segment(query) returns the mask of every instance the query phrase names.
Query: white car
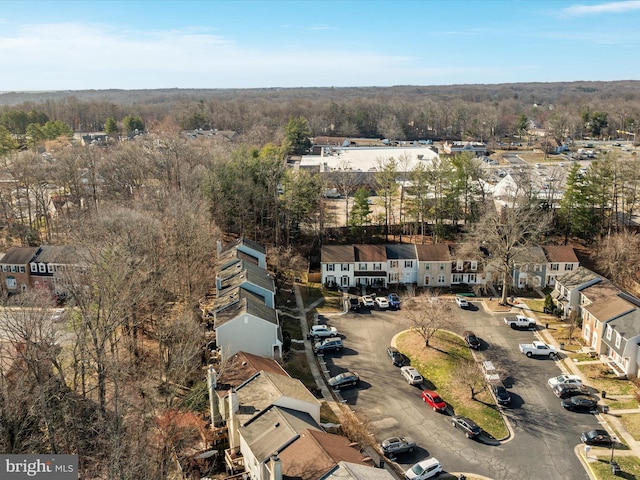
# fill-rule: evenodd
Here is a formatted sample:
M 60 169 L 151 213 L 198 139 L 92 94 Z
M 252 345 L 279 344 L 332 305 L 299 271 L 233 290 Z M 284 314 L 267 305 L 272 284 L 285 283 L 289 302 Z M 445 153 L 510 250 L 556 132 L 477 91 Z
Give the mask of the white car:
M 380 309 L 388 309 L 389 307 L 389 302 L 387 298 L 385 297 L 376 297 L 375 300 L 375 305 Z
M 311 327 L 309 334 L 310 336 L 315 338 L 322 337 L 334 337 L 339 335 L 337 328 L 326 325 L 315 325 Z
M 405 378 L 409 384 L 414 385 L 419 385 L 423 383 L 423 378 L 419 372 L 413 367 L 409 366 L 402 366 L 401 369 L 401 373 Z
M 425 480 L 436 477 L 443 471 L 440 463 L 437 459 L 432 457 L 428 459 L 422 460 L 406 471 L 404 475 L 406 480 Z
M 368 308 L 371 308 L 375 306 L 374 298 L 370 295 L 365 295 L 358 298 L 361 306 Z
M 66 316 L 66 311 L 63 309 L 56 309 L 51 316 L 51 321 L 56 322 L 60 322 L 64 320 Z
M 466 298 L 458 296 L 456 296 L 456 302 L 459 307 L 465 309 L 469 307 L 469 304 Z
M 574 375 L 563 374 L 556 377 L 553 377 L 548 380 L 548 385 L 552 388 L 558 385 L 582 385 L 582 380 L 580 376 Z

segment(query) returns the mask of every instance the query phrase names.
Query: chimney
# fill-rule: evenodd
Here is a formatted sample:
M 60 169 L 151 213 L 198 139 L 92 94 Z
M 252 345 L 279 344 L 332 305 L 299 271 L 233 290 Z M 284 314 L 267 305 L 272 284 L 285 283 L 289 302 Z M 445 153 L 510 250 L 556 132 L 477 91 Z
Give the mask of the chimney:
M 221 423 L 221 416 L 218 402 L 218 398 L 215 392 L 217 385 L 217 375 L 213 365 L 209 365 L 207 374 L 208 378 L 209 399 L 210 407 L 211 424 L 213 428 Z
M 274 454 L 270 457 L 269 466 L 269 471 L 270 473 L 269 480 L 283 480 L 282 473 L 282 467 L 281 462 L 277 455 L 278 454 Z
M 230 448 L 234 448 L 239 447 L 239 436 L 238 429 L 239 427 L 237 415 L 239 408 L 238 398 L 235 389 L 232 389 L 228 395 L 229 405 L 229 414 L 228 429 Z

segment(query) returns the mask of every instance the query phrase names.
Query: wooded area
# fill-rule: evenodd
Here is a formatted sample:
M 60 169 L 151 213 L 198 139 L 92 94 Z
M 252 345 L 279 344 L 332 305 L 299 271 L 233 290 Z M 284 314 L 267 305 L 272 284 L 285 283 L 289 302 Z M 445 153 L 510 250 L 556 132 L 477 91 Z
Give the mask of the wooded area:
M 195 90 L 14 93 L 0 94 L 0 146 L 2 250 L 14 245 L 73 245 L 81 279 L 70 279 L 69 303 L 75 306 L 72 321 L 76 342 L 66 349 L 48 320 L 52 298 L 23 294 L 6 300 L 8 305 L 37 307 L 9 321 L 2 357 L 14 359 L 0 369 L 0 450 L 7 452 L 78 452 L 83 478 L 167 478 L 176 445 L 189 435 L 157 422 L 156 413 L 176 409 L 206 410 L 202 365 L 206 343 L 198 301 L 211 290 L 217 241 L 241 235 L 269 246 L 302 252 L 305 256 L 325 242 L 387 242 L 390 235 L 410 235 L 429 240 L 460 240 L 464 234 L 498 240 L 505 231 L 503 215 L 485 216 L 484 172 L 477 160 L 465 155 L 442 157 L 428 166 L 405 173 L 413 186 L 403 193 L 398 184 L 400 158 L 381 161 L 373 183 L 365 188 L 345 177 L 333 182 L 316 173 L 288 168 L 287 156 L 305 142 L 301 130 L 314 135 L 373 137 L 396 140 L 435 139 L 488 141 L 490 147 L 506 137 L 518 138 L 530 122 L 559 137 L 616 137 L 637 131 L 640 120 L 640 82 L 620 82 L 327 89 Z M 519 200 L 528 217 L 514 215 L 511 227 L 517 230 L 503 245 L 505 258 L 515 246 L 544 235 L 559 241 L 575 239 L 601 247 L 602 267 L 623 284 L 636 274 L 627 267 L 638 264 L 637 236 L 632 231 L 632 213 L 637 212 L 640 175 L 636 156 L 610 153 L 595 159 L 586 173 L 571 167 L 563 200 L 544 209 L 545 220 L 532 229 L 541 208 L 524 178 Z M 126 138 L 127 126 L 144 126 L 148 133 L 103 147 L 73 143 L 65 125 L 73 132 L 102 132 L 108 122 L 110 131 Z M 321 192 L 330 185 L 349 195 L 346 227 L 326 228 L 331 214 Z M 189 138 L 180 131 L 198 129 L 238 132 L 236 137 Z M 375 218 L 367 202 L 368 188 L 375 188 L 385 214 Z M 276 270 L 288 268 L 281 258 L 271 258 Z M 632 247 L 624 256 L 614 254 L 623 246 Z

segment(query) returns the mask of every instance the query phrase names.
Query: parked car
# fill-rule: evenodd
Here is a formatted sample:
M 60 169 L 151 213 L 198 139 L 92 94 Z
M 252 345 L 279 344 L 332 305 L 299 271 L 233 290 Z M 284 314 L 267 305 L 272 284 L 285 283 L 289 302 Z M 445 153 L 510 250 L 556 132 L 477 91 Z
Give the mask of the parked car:
M 389 303 L 390 308 L 395 309 L 400 309 L 401 302 L 399 297 L 398 294 L 394 293 L 390 293 L 387 298 Z
M 423 390 L 422 395 L 421 393 L 422 400 L 430 406 L 431 406 L 434 411 L 441 412 L 445 412 L 447 405 L 438 394 L 437 392 L 430 390 Z
M 582 442 L 588 445 L 592 445 L 609 446 L 612 444 L 612 438 L 606 430 L 600 429 L 595 429 L 585 432 L 583 432 L 580 437 Z
M 361 307 L 359 301 L 357 297 L 350 297 L 349 300 L 349 308 L 350 310 L 355 312 L 359 312 Z
M 333 350 L 340 351 L 343 347 L 343 343 L 341 337 L 329 337 L 315 343 L 313 348 L 316 353 L 329 351 Z
M 577 375 L 562 374 L 558 376 L 550 378 L 548 381 L 548 385 L 553 388 L 557 385 L 565 385 L 570 384 L 577 385 L 581 385 L 582 383 L 581 377 Z
M 389 308 L 389 303 L 387 298 L 385 297 L 379 297 L 377 296 L 374 301 L 375 305 L 378 309 L 383 309 L 385 310 Z
M 405 378 L 409 384 L 414 385 L 419 385 L 423 382 L 423 378 L 419 372 L 413 367 L 409 366 L 402 366 L 401 369 L 401 373 Z
M 491 383 L 499 382 L 501 379 L 499 374 L 494 364 L 490 361 L 482 361 L 481 368 L 486 380 Z
M 440 462 L 436 458 L 432 457 L 421 461 L 417 463 L 412 467 L 406 471 L 404 475 L 406 480 L 425 480 L 436 477 L 443 471 Z
M 481 342 L 480 341 L 472 331 L 466 331 L 462 333 L 464 337 L 466 342 L 469 347 L 478 350 L 481 344 Z
M 452 417 L 452 425 L 456 428 L 462 430 L 465 434 L 467 438 L 474 438 L 481 434 L 482 429 L 474 422 L 470 419 L 463 416 L 457 415 Z
M 497 383 L 491 384 L 491 388 L 497 402 L 501 405 L 507 405 L 511 402 L 511 398 L 509 393 L 504 385 L 500 382 L 501 383 Z
M 373 297 L 370 295 L 365 295 L 360 297 L 359 298 L 359 302 L 361 307 L 370 308 L 374 308 L 375 304 Z
M 59 322 L 63 321 L 66 317 L 66 310 L 61 308 L 56 310 L 52 313 L 51 317 L 51 321 L 55 322 Z
M 310 330 L 309 335 L 314 338 L 325 337 L 331 337 L 339 335 L 337 328 L 326 325 L 313 325 Z
M 555 386 L 552 390 L 555 395 L 559 398 L 563 399 L 578 395 L 590 395 L 592 390 L 588 387 L 583 385 L 567 384 L 560 384 Z
M 398 367 L 402 367 L 410 364 L 410 359 L 400 352 L 394 347 L 390 347 L 386 350 L 388 355 L 392 360 L 393 365 Z
M 561 406 L 566 409 L 571 411 L 582 412 L 597 413 L 597 398 L 592 396 L 586 395 L 577 395 L 561 400 Z
M 455 299 L 457 304 L 460 308 L 465 309 L 469 307 L 469 303 L 468 300 L 464 297 L 458 296 L 457 295 Z
M 358 384 L 360 381 L 359 375 L 355 372 L 345 372 L 330 378 L 328 381 L 329 386 L 334 389 L 338 390 L 342 388 L 359 385 Z
M 409 452 L 409 453 L 413 452 L 416 446 L 416 443 L 414 439 L 410 437 L 392 437 L 384 440 L 380 445 L 382 450 L 385 455 L 396 455 L 402 453 Z

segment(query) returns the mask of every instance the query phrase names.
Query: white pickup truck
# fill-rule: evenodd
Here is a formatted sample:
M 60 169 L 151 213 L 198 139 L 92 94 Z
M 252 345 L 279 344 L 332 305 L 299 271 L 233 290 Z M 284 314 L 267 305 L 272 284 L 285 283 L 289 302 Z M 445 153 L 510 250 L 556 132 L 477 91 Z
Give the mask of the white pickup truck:
M 521 328 L 522 329 L 528 329 L 536 327 L 536 320 L 530 317 L 527 317 L 523 315 L 514 315 L 512 316 L 508 316 L 504 317 L 504 322 L 513 329 Z
M 556 348 L 545 343 L 540 341 L 534 341 L 530 344 L 519 344 L 519 350 L 523 353 L 528 357 L 539 356 L 545 356 L 551 358 L 557 356 L 558 352 Z

